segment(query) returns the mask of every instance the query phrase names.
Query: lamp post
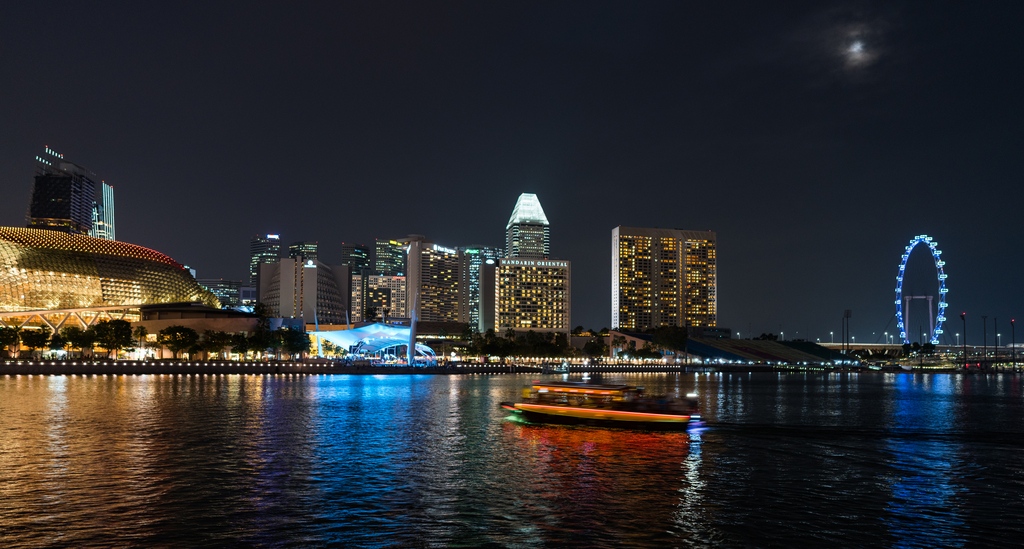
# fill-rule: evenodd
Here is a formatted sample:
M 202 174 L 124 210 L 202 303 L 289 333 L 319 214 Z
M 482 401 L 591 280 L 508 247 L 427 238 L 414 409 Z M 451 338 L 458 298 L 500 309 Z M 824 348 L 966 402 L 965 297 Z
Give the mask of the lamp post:
M 834 344 L 834 332 L 831 332 L 830 330 L 831 344 Z
M 966 322 L 965 318 L 967 313 L 961 313 L 961 317 L 963 325 L 963 331 L 964 335 L 963 350 L 964 366 L 966 369 L 967 365 L 966 342 Z
M 956 333 L 956 346 L 959 346 L 959 333 Z
M 1011 318 L 1011 336 L 1012 340 L 1011 343 L 1012 355 L 1012 359 L 1014 371 L 1016 371 L 1015 345 L 1015 320 Z
M 983 320 L 983 348 L 982 361 L 984 361 L 987 356 L 987 316 L 983 315 L 981 317 Z

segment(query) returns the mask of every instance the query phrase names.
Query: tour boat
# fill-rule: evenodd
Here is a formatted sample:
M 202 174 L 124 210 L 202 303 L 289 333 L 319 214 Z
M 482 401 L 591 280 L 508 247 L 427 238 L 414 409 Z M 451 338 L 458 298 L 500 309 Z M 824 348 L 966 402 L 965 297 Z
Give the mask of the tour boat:
M 666 396 L 648 396 L 641 386 L 592 384 L 573 382 L 536 382 L 523 389 L 523 403 L 502 402 L 500 406 L 531 422 L 569 424 L 661 430 L 685 429 L 689 423 L 700 419 L 696 396 L 692 394 L 683 399 Z

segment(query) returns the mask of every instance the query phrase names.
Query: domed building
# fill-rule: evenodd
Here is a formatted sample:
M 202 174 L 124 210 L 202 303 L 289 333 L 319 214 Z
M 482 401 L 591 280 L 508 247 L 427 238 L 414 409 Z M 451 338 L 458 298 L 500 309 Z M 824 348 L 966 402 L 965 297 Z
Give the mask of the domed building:
M 215 295 L 200 286 L 186 269 L 168 256 L 147 248 L 122 242 L 45 229 L 0 227 L 0 312 L 70 309 L 111 306 L 134 306 L 163 303 L 200 302 L 213 307 L 220 307 Z

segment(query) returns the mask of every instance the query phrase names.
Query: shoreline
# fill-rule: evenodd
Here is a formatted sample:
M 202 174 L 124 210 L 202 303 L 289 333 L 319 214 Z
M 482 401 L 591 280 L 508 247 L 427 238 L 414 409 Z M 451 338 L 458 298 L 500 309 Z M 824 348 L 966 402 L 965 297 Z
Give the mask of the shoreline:
M 570 365 L 567 369 L 559 370 L 530 365 L 458 364 L 430 367 L 346 365 L 329 362 L 293 362 L 281 361 L 259 362 L 207 361 L 138 361 L 120 360 L 92 361 L 14 360 L 8 359 L 0 362 L 0 375 L 124 375 L 237 374 L 246 375 L 259 374 L 386 375 L 450 375 L 473 374 L 583 374 L 677 373 L 887 373 L 922 374 L 961 374 L 1016 373 L 1011 369 L 991 368 L 983 370 L 953 367 L 906 370 L 900 369 L 875 370 L 808 365 L 790 367 L 774 365 L 703 365 L 631 364 Z

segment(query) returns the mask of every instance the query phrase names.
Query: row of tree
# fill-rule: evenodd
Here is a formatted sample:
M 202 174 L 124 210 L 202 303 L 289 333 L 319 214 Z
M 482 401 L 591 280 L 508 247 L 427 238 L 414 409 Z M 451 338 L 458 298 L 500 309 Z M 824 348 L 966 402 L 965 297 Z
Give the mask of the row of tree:
M 576 357 L 582 355 L 593 357 L 603 356 L 608 352 L 603 338 L 595 336 L 591 341 L 587 342 L 581 352 L 570 345 L 567 334 L 561 333 L 529 331 L 525 333 L 518 333 L 509 327 L 501 337 L 493 328 L 482 334 L 474 332 L 467 328 L 462 335 L 462 339 L 467 342 L 463 352 L 468 355 L 493 356 L 504 358 L 510 356 L 551 357 Z
M 7 327 L 0 327 L 0 346 L 7 349 L 16 357 L 22 345 L 32 352 L 41 349 L 59 350 L 66 349 L 92 350 L 98 347 L 105 349 L 109 355 L 131 347 L 133 343 L 133 333 L 130 323 L 124 320 L 109 320 L 84 328 L 73 326 L 64 327 L 59 333 L 54 333 L 48 325 L 37 328 Z
M 273 331 L 258 329 L 250 334 L 241 333 L 231 334 L 221 331 L 206 330 L 201 334 L 186 326 L 174 325 L 161 330 L 157 336 L 157 343 L 171 351 L 176 359 L 183 352 L 191 356 L 204 352 L 211 356 L 215 355 L 222 356 L 227 349 L 244 356 L 253 353 L 256 357 L 261 358 L 272 352 L 279 357 L 282 351 L 294 357 L 308 353 L 311 346 L 308 335 L 301 329 L 285 328 Z
M 255 329 L 251 334 L 205 330 L 202 334 L 188 327 L 176 325 L 161 329 L 149 347 L 157 349 L 165 347 L 177 358 L 184 352 L 192 356 L 204 352 L 210 355 L 220 355 L 229 348 L 234 352 L 246 355 L 250 352 L 261 358 L 269 352 L 279 354 L 283 351 L 294 357 L 308 352 L 310 348 L 309 338 L 304 331 L 290 328 L 270 331 L 268 318 L 260 318 Z M 124 320 L 110 320 L 87 327 L 67 326 L 55 334 L 47 325 L 40 328 L 0 327 L 0 346 L 9 350 L 13 356 L 17 356 L 19 348 L 26 347 L 31 353 L 41 349 L 78 351 L 81 357 L 92 356 L 97 347 L 106 351 L 108 357 L 115 356 L 118 352 L 147 346 L 148 330 L 141 326 L 132 329 L 130 323 Z
M 642 347 L 636 348 L 636 340 L 628 340 L 622 336 L 617 336 L 612 339 L 612 347 L 618 349 L 617 355 L 621 358 L 654 359 L 661 359 L 665 353 L 678 353 L 685 350 L 688 341 L 686 328 L 674 326 L 663 326 L 656 328 L 649 329 L 642 333 L 651 336 L 650 340 L 645 341 Z

